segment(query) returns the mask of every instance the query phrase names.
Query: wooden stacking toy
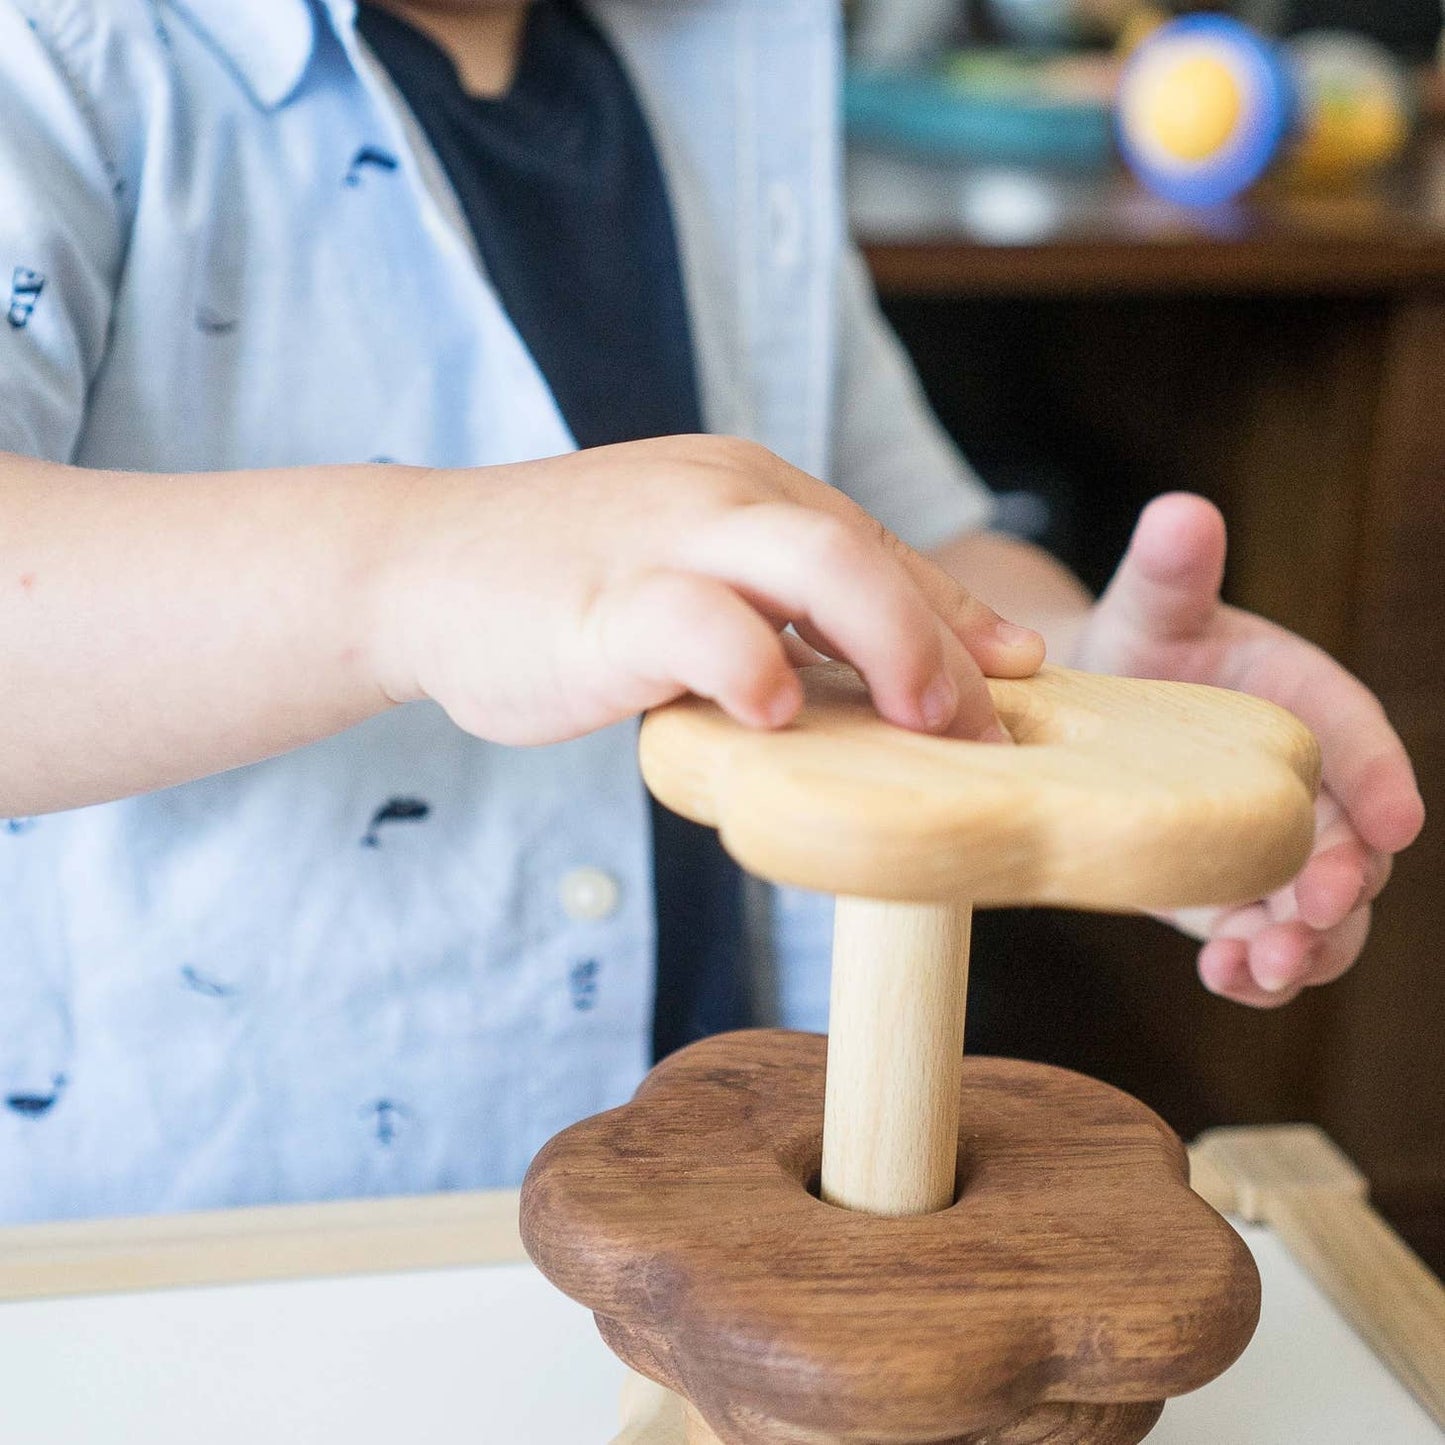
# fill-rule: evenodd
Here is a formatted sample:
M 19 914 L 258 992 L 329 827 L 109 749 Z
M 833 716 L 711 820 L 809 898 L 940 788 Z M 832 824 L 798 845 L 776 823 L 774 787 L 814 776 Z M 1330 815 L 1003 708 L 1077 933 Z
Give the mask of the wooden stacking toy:
M 662 803 L 713 827 L 740 865 L 769 880 L 838 894 L 829 1038 L 762 1030 L 707 1039 L 661 1062 L 628 1105 L 567 1129 L 540 1152 L 523 1187 L 523 1235 L 534 1261 L 561 1289 L 593 1310 L 607 1343 L 638 1374 L 674 1393 L 640 1390 L 638 1417 L 619 1440 L 671 1445 L 1131 1445 L 1148 1434 L 1167 1399 L 1199 1387 L 1231 1365 L 1254 1333 L 1259 1281 L 1244 1243 L 1190 1188 L 1181 1143 L 1152 1111 L 1119 1091 L 1065 1070 L 962 1053 L 972 907 L 1039 904 L 1121 911 L 1238 903 L 1264 895 L 1293 877 L 1310 850 L 1319 753 L 1307 729 L 1271 704 L 1214 689 L 1044 670 L 1037 678 L 990 684 L 1013 748 L 912 735 L 881 722 L 853 672 L 832 664 L 806 670 L 807 708 L 789 729 L 752 732 L 695 698 L 653 712 L 641 732 L 643 776 Z

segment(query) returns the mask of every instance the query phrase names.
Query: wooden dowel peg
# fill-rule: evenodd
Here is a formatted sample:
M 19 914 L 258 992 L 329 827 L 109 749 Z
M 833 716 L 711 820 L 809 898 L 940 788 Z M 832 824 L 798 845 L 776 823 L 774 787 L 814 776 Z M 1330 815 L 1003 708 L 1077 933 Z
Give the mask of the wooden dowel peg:
M 900 1216 L 933 1213 L 954 1203 L 958 1164 L 959 1107 L 972 910 L 966 903 L 907 904 L 839 897 L 835 921 L 821 1181 L 821 1196 L 829 1203 L 875 1215 Z
M 684 1402 L 677 1394 L 652 1381 L 629 1370 L 622 1389 L 622 1432 L 612 1440 L 611 1445 L 687 1445 Z
M 723 1445 L 719 1439 L 691 1404 L 684 1404 L 684 1426 L 683 1445 Z
M 765 1030 L 703 1040 L 662 1060 L 628 1105 L 572 1126 L 539 1153 L 524 1185 L 522 1223 L 528 1251 L 557 1286 L 595 1311 L 604 1338 L 627 1364 L 671 1391 L 642 1401 L 619 1444 L 768 1445 L 834 1442 L 1055 1441 L 1059 1445 L 1136 1445 L 1155 1425 L 1165 1400 L 1201 1387 L 1240 1355 L 1259 1317 L 1259 1276 L 1243 1241 L 1189 1188 L 1184 1151 L 1165 1123 L 1127 1095 L 1062 1069 L 963 1055 L 972 907 L 1035 904 L 1126 911 L 1228 905 L 1267 895 L 1299 871 L 1313 843 L 1320 751 L 1304 726 L 1270 704 L 1213 689 L 1045 670 L 1033 679 L 991 681 L 994 702 L 1019 747 L 1003 748 L 907 733 L 880 720 L 859 676 L 829 663 L 805 670 L 806 709 L 787 729 L 753 731 L 696 697 L 654 711 L 641 729 L 642 774 L 657 798 L 689 819 L 716 828 L 730 856 L 760 878 L 837 896 L 830 1038 Z M 960 1118 L 966 1123 L 969 1157 L 959 1169 Z

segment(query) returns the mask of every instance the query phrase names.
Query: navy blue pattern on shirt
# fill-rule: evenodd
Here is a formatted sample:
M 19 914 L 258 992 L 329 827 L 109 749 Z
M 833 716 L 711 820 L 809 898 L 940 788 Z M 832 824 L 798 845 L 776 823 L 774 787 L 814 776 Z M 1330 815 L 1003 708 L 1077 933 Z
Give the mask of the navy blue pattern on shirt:
M 15 329 L 24 329 L 28 324 L 46 284 L 46 275 L 26 266 L 17 266 L 13 270 L 11 292 L 7 316 L 8 324 Z
M 571 0 L 536 0 L 528 13 L 515 78 L 506 95 L 490 100 L 466 94 L 449 57 L 427 37 L 389 13 L 363 5 L 357 26 L 410 105 L 452 183 L 497 294 L 545 378 L 578 445 L 584 448 L 704 429 L 682 273 L 666 184 L 646 120 L 622 64 L 594 23 Z M 741 876 L 710 831 L 652 804 L 658 935 L 653 1051 L 660 1058 L 689 1041 L 746 1023 Z M 595 1004 L 596 965 L 584 959 L 573 972 L 574 1007 L 585 1011 Z

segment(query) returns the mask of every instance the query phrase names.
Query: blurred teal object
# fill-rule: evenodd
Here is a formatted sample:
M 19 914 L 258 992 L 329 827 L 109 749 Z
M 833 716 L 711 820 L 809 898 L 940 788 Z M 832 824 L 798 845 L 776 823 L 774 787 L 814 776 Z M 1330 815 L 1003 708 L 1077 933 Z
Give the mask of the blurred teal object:
M 1077 94 L 1072 88 L 1051 83 L 1052 70 L 1044 63 L 965 54 L 943 68 L 911 72 L 851 71 L 845 85 L 845 114 L 849 138 L 930 159 L 1042 165 L 1077 170 L 1098 170 L 1110 166 L 1114 154 L 1111 106 L 1106 99 Z

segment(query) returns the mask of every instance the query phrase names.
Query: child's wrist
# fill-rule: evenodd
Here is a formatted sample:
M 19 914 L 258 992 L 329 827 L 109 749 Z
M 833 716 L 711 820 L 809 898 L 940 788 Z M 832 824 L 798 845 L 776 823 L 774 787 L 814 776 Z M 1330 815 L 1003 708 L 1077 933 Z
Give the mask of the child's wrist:
M 418 629 L 414 622 L 420 598 L 435 579 L 427 559 L 433 550 L 427 541 L 436 533 L 431 519 L 435 496 L 447 474 L 420 467 L 377 465 L 363 467 L 355 481 L 356 491 L 368 497 L 354 570 L 360 598 L 363 644 L 351 650 L 372 684 L 390 704 L 400 704 L 425 698 L 417 655 Z

